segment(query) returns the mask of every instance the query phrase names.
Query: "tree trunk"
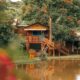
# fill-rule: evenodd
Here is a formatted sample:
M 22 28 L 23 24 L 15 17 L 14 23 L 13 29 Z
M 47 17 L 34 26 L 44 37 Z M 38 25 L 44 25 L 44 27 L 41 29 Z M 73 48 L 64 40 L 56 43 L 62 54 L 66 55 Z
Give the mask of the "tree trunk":
M 52 41 L 52 19 L 49 15 L 49 24 L 48 22 L 49 26 L 49 40 Z

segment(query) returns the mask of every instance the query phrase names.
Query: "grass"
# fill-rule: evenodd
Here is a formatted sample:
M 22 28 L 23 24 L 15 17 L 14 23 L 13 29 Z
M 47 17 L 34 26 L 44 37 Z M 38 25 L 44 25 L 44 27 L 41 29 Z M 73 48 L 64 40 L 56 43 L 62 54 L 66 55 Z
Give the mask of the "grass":
M 19 60 L 24 59 L 28 59 L 29 55 L 28 55 L 27 51 L 23 51 L 19 49 L 11 50 L 13 49 L 6 49 L 9 55 L 12 60 Z
M 25 38 L 21 36 L 15 36 L 15 37 L 11 39 L 8 45 L 8 46 L 3 45 L 6 47 L 0 49 L 3 49 L 5 52 L 6 50 L 6 52 L 10 58 L 14 61 L 16 60 L 20 60 L 25 59 L 26 61 L 29 57 L 28 52 L 27 51 L 23 49 L 23 45 L 20 43 L 24 43 L 25 41 L 24 42 Z
M 8 56 L 13 60 L 20 60 L 25 59 L 26 61 L 29 57 L 29 53 L 28 55 L 27 51 L 25 51 L 18 49 L 19 48 L 12 50 L 14 49 L 10 49 L 9 47 L 7 48 L 0 48 L 0 50 L 5 51 Z
M 11 44 L 10 42 L 7 48 L 6 47 L 8 54 L 9 52 L 10 57 L 14 60 L 19 60 L 23 59 L 27 60 L 29 57 L 28 52 L 27 51 L 23 49 L 23 45 L 20 43 L 24 43 L 26 39 L 25 38 L 24 36 L 16 36 L 11 40 Z

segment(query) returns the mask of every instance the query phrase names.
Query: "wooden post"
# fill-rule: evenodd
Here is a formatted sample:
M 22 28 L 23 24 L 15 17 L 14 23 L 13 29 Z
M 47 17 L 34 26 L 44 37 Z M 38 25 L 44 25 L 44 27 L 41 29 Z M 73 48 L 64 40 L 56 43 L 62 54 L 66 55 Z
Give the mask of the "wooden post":
M 44 46 L 42 42 L 41 43 L 41 51 L 42 51 Z
M 55 53 L 53 48 L 53 56 L 55 56 Z
M 27 43 L 26 44 L 27 52 L 29 49 L 29 45 L 31 44 Z
M 72 47 L 72 51 L 74 54 L 74 42 L 73 40 Z
M 60 56 L 60 49 L 58 50 L 59 54 L 59 58 Z
M 52 41 L 52 20 L 50 16 L 49 17 L 49 40 Z
M 50 49 L 48 47 L 48 56 L 50 56 Z

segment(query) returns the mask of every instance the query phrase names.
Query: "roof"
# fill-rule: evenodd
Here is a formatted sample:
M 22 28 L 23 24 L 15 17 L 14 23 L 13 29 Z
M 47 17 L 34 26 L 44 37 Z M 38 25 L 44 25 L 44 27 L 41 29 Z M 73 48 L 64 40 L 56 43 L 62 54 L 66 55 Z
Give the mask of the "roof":
M 26 31 L 36 31 L 34 30 L 39 31 L 44 31 L 48 30 L 48 27 L 38 23 L 37 23 L 24 27 L 25 32 Z

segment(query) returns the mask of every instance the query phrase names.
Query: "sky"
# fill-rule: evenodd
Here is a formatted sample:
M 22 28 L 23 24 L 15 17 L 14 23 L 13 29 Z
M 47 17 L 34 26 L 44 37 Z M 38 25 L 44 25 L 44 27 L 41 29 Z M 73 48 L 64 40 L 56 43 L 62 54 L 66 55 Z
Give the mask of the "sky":
M 22 1 L 20 0 L 10 0 L 13 2 Z

